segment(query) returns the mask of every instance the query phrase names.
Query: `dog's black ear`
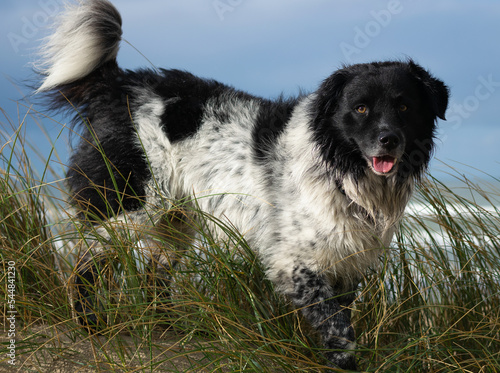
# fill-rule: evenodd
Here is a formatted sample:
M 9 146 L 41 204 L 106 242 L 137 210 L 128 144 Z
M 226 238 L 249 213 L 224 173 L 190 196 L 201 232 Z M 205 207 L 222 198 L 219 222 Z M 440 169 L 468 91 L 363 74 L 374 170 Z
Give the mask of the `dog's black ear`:
M 335 72 L 323 81 L 316 93 L 315 105 L 313 106 L 315 111 L 314 116 L 315 122 L 317 122 L 332 116 L 342 95 L 344 89 L 346 85 L 351 79 L 351 74 L 345 68 Z
M 449 89 L 442 81 L 434 77 L 426 70 L 417 64 L 410 60 L 408 64 L 413 75 L 421 82 L 432 109 L 433 109 L 435 115 L 441 119 L 445 120 L 445 113 L 448 106 L 449 94 Z

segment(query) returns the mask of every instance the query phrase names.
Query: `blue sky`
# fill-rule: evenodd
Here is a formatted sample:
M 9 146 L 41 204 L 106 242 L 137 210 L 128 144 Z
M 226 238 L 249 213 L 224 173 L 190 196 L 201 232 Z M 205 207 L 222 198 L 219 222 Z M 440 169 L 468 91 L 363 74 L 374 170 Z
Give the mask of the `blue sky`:
M 400 0 L 379 1 L 375 0 L 181 0 L 115 0 L 115 4 L 123 16 L 124 40 L 118 58 L 122 67 L 131 68 L 154 66 L 185 69 L 200 76 L 216 79 L 253 94 L 268 97 L 314 90 L 322 80 L 343 64 L 411 57 L 449 85 L 452 94 L 447 123 L 440 120 L 436 156 L 431 167 L 431 173 L 444 178 L 442 162 L 452 165 L 468 175 L 480 175 L 480 170 L 500 178 L 500 21 L 500 1 L 496 0 Z M 62 0 L 2 0 L 0 16 L 0 38 L 1 63 L 0 106 L 16 125 L 26 112 L 26 101 L 19 100 L 30 92 L 23 84 L 32 76 L 30 63 L 34 61 L 36 48 L 56 13 L 63 9 Z M 28 117 L 25 126 L 26 135 L 47 155 L 50 149 L 49 141 L 41 134 L 35 121 Z M 67 131 L 54 142 L 63 162 L 67 161 Z M 62 129 L 61 124 L 51 120 L 41 120 L 54 139 Z M 4 116 L 0 114 L 1 130 L 5 133 L 12 132 Z M 67 119 L 55 116 L 56 120 L 65 123 Z M 33 110 L 42 110 L 41 106 L 34 104 Z

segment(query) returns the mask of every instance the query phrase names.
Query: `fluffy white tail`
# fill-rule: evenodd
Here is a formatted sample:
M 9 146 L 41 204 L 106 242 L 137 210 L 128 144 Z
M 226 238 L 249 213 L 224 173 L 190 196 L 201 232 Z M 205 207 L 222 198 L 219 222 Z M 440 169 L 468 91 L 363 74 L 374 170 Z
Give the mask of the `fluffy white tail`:
M 55 32 L 47 38 L 41 50 L 41 62 L 37 69 L 45 77 L 37 92 L 48 91 L 55 89 L 63 85 L 74 82 L 85 77 L 104 63 L 116 58 L 122 33 L 121 26 L 122 22 L 120 14 L 108 0 L 86 0 L 79 4 L 68 4 L 65 10 L 57 19 Z

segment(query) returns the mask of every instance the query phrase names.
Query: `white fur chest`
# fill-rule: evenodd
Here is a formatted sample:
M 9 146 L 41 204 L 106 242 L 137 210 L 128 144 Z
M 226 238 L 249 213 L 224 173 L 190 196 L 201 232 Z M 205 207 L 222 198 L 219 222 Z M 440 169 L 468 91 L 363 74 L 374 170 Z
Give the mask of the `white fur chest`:
M 275 192 L 273 204 L 276 208 L 276 233 L 266 241 L 270 242 L 269 247 L 264 248 L 262 254 L 265 262 L 270 268 L 269 275 L 278 279 L 287 268 L 292 268 L 299 261 L 316 271 L 355 281 L 364 274 L 367 268 L 376 264 L 382 249 L 388 246 L 413 189 L 413 182 L 409 181 L 404 185 L 397 185 L 396 180 L 369 173 L 356 181 L 347 176 L 341 179 L 343 190 L 340 190 L 331 171 L 327 170 L 321 159 L 316 145 L 313 141 L 308 126 L 308 118 L 305 110 L 298 110 L 280 144 L 279 166 L 283 167 L 283 175 Z

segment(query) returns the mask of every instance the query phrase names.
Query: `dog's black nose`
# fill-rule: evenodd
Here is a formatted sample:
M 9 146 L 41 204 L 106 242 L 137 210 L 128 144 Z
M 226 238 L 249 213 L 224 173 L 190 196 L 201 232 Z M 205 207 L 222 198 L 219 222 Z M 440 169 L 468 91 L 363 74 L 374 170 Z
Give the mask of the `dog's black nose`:
M 400 141 L 399 137 L 396 133 L 387 131 L 389 132 L 384 132 L 380 133 L 379 138 L 379 144 L 383 146 L 386 150 L 391 150 L 395 148 L 399 145 Z

